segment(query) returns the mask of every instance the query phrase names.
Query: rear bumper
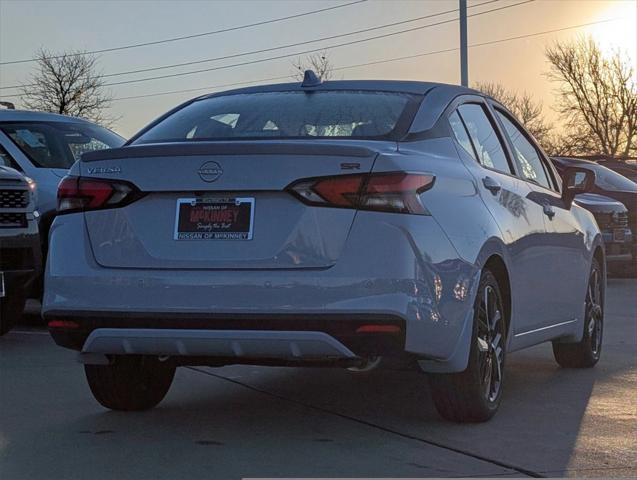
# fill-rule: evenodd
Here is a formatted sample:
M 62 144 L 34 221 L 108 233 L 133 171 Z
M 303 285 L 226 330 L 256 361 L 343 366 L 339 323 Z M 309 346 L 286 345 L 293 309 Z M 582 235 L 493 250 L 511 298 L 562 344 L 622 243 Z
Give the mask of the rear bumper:
M 52 226 L 45 278 L 43 316 L 48 320 L 75 320 L 79 327 L 73 330 L 51 328 L 51 334 L 60 345 L 80 350 L 91 332 L 98 328 L 121 328 L 286 331 L 323 332 L 333 337 L 358 356 L 407 352 L 448 366 L 453 372 L 465 369 L 469 346 L 467 332 L 471 332 L 473 302 L 480 272 L 478 267 L 461 259 L 433 217 L 358 212 L 345 249 L 334 266 L 324 269 L 204 270 L 105 268 L 95 263 L 82 215 L 71 214 L 57 217 Z M 355 331 L 362 325 L 376 323 L 400 326 L 400 334 L 367 336 Z
M 353 356 L 364 357 L 379 355 L 398 355 L 404 352 L 405 328 L 402 318 L 383 315 L 361 317 L 354 315 L 343 316 L 323 314 L 313 315 L 255 315 L 184 314 L 113 312 L 93 312 L 89 311 L 59 312 L 52 311 L 44 313 L 44 317 L 49 323 L 49 330 L 56 343 L 61 346 L 90 353 L 119 354 L 133 354 L 219 356 L 231 356 L 227 350 L 219 351 L 217 343 L 208 350 L 186 348 L 180 352 L 177 344 L 183 336 L 191 338 L 194 331 L 202 339 L 208 338 L 213 344 L 215 338 L 226 338 L 232 332 L 244 341 L 275 339 L 284 333 L 290 338 L 297 334 L 300 340 L 308 335 L 321 336 L 339 344 Z M 91 345 L 91 337 L 106 335 L 110 337 L 124 339 L 131 335 L 136 339 L 143 339 L 137 348 L 135 340 L 129 342 L 133 349 L 129 352 L 120 349 L 115 351 L 96 350 Z M 258 357 L 259 351 L 247 349 L 243 358 L 266 358 L 272 355 Z M 369 332 L 369 326 L 382 326 L 381 332 Z M 163 350 L 165 344 L 172 336 L 170 351 Z M 285 349 L 280 352 L 285 358 L 291 353 Z M 161 338 L 162 342 L 152 341 Z
M 108 355 L 154 355 L 171 358 L 182 363 L 194 358 L 206 358 L 225 359 L 230 362 L 238 360 L 249 361 L 253 359 L 276 361 L 284 363 L 302 362 L 357 361 L 357 355 L 331 336 L 322 332 L 239 330 L 134 329 L 97 329 L 90 334 L 81 350 L 80 359 L 83 363 L 108 363 Z

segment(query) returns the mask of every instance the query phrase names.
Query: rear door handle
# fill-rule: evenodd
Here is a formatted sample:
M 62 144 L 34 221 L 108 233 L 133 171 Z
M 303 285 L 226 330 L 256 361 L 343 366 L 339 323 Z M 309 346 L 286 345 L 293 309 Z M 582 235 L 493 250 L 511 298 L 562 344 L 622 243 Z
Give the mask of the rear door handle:
M 555 216 L 555 212 L 552 206 L 548 204 L 544 204 L 543 209 L 543 213 L 551 219 Z
M 483 178 L 483 184 L 486 189 L 487 189 L 494 195 L 498 194 L 501 190 L 502 188 L 500 184 L 495 180 L 488 176 Z

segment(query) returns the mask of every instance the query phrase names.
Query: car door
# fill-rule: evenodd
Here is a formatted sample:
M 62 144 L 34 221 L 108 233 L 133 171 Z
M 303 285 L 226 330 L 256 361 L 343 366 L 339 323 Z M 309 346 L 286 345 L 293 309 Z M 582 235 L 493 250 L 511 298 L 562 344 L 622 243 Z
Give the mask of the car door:
M 530 199 L 531 189 L 527 182 L 516 176 L 516 170 L 508 149 L 487 105 L 478 97 L 473 97 L 460 105 L 450 114 L 449 118 L 454 135 L 462 147 L 465 163 L 477 182 L 481 197 L 497 223 L 508 252 L 508 263 L 511 288 L 512 330 L 513 335 L 533 329 L 539 320 L 548 316 L 547 305 L 539 300 L 548 294 L 544 273 L 549 262 L 543 251 L 542 242 L 546 234 L 542 206 Z
M 509 113 L 496 105 L 493 109 L 507 139 L 520 176 L 528 185 L 531 190 L 529 199 L 541 206 L 547 234 L 542 238 L 544 262 L 543 271 L 545 294 L 537 300 L 546 304 L 545 318 L 539 318 L 528 325 L 528 333 L 536 332 L 537 336 L 549 338 L 553 337 L 559 328 L 568 330 L 568 325 L 576 323 L 583 312 L 584 290 L 588 280 L 589 256 L 585 243 L 586 236 L 577 218 L 561 199 L 560 186 L 556 173 L 539 147 L 532 138 Z

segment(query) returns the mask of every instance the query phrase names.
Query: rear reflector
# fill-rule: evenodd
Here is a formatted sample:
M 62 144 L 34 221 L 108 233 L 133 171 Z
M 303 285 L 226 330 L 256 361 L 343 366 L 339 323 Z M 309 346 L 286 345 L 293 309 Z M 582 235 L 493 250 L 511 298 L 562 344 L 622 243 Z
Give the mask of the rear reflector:
M 304 202 L 316 206 L 325 206 L 377 211 L 426 215 L 427 211 L 421 202 L 419 195 L 433 186 L 435 179 L 433 175 L 419 173 L 399 172 L 385 172 L 381 173 L 348 175 L 328 177 L 322 177 L 300 181 L 290 186 L 289 190 Z
M 75 329 L 79 328 L 79 324 L 73 321 L 57 320 L 53 320 L 49 322 L 48 323 L 48 327 L 51 328 L 58 328 Z
M 356 328 L 356 333 L 400 333 L 401 331 L 400 327 L 395 325 L 364 325 Z

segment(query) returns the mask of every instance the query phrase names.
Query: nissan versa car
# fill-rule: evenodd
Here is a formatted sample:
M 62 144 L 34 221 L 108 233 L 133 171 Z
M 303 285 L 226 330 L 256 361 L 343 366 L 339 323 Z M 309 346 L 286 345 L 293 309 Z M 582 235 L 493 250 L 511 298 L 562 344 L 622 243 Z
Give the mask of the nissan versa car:
M 428 374 L 436 407 L 445 418 L 457 421 L 485 421 L 495 413 L 501 399 L 507 353 L 551 340 L 556 360 L 563 367 L 592 367 L 601 356 L 606 264 L 601 235 L 592 214 L 572 202 L 574 195 L 588 191 L 595 175 L 587 170 L 567 169 L 561 179 L 536 143 L 503 106 L 473 90 L 444 84 L 394 81 L 336 81 L 322 83 L 309 71 L 302 83 L 253 87 L 202 96 L 177 107 L 142 130 L 121 148 L 84 154 L 58 188 L 58 213 L 51 230 L 42 312 L 58 345 L 79 350 L 91 391 L 102 406 L 119 410 L 151 409 L 166 396 L 177 366 L 242 364 L 339 366 L 359 370 L 375 366 L 382 357 L 407 357 Z

